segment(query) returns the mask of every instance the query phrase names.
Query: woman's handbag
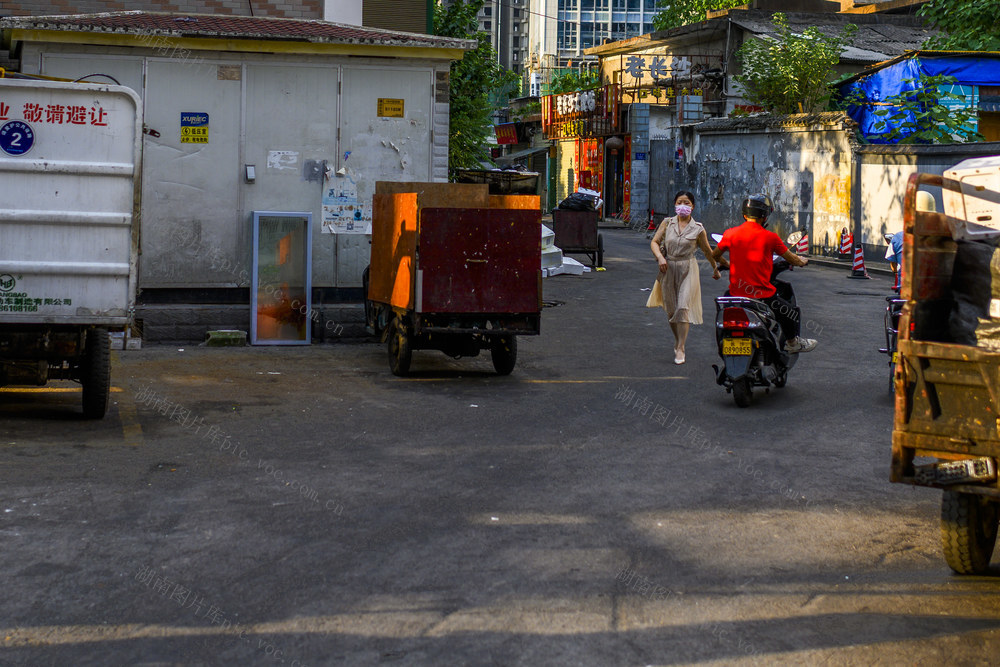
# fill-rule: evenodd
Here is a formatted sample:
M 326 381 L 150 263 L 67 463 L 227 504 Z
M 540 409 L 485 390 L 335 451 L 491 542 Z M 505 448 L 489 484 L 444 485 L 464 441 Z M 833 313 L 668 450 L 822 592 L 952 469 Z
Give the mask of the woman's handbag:
M 661 283 L 662 274 L 656 278 L 650 294 L 647 300 L 646 307 L 651 308 L 662 307 L 663 305 Z

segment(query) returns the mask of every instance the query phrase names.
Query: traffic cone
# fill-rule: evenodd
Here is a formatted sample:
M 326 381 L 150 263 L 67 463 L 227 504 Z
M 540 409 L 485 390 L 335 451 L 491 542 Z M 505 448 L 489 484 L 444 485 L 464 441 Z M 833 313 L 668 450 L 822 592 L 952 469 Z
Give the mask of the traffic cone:
M 853 242 L 852 234 L 848 233 L 842 235 L 840 250 L 840 253 L 844 255 L 850 255 Z
M 854 258 L 852 272 L 848 277 L 850 278 L 869 279 L 870 278 L 865 267 L 863 255 L 863 248 L 861 244 L 857 244 L 854 249 Z
M 800 254 L 807 254 L 809 251 L 809 242 L 808 235 L 804 234 L 801 238 L 796 245 L 796 252 Z
M 654 221 L 655 211 L 651 209 L 650 212 L 650 216 L 647 231 L 655 231 L 657 227 Z

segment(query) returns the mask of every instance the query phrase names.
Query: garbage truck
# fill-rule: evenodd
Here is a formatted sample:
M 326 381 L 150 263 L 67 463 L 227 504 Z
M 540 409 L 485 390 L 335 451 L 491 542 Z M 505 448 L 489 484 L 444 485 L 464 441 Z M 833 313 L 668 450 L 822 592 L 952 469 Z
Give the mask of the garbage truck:
M 111 386 L 110 332 L 128 329 L 133 316 L 137 277 L 142 125 L 141 101 L 135 92 L 123 86 L 3 77 L 0 69 L 0 386 L 21 385 L 44 386 L 51 380 L 71 380 L 82 384 L 82 414 L 87 419 L 101 419 L 107 411 Z

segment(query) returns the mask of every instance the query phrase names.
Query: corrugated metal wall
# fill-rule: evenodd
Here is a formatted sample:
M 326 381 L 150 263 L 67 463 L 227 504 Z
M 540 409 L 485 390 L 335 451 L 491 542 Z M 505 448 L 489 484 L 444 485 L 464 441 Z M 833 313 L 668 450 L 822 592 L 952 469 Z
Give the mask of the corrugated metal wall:
M 362 21 L 365 27 L 423 33 L 428 32 L 428 0 L 364 0 Z

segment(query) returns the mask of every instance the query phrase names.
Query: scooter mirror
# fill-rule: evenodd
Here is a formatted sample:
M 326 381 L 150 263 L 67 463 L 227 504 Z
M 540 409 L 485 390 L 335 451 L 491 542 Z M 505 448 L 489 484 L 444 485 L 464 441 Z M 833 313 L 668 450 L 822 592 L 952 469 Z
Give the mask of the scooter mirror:
M 801 231 L 795 231 L 788 235 L 785 240 L 786 245 L 790 247 L 796 245 L 803 236 L 805 234 Z

